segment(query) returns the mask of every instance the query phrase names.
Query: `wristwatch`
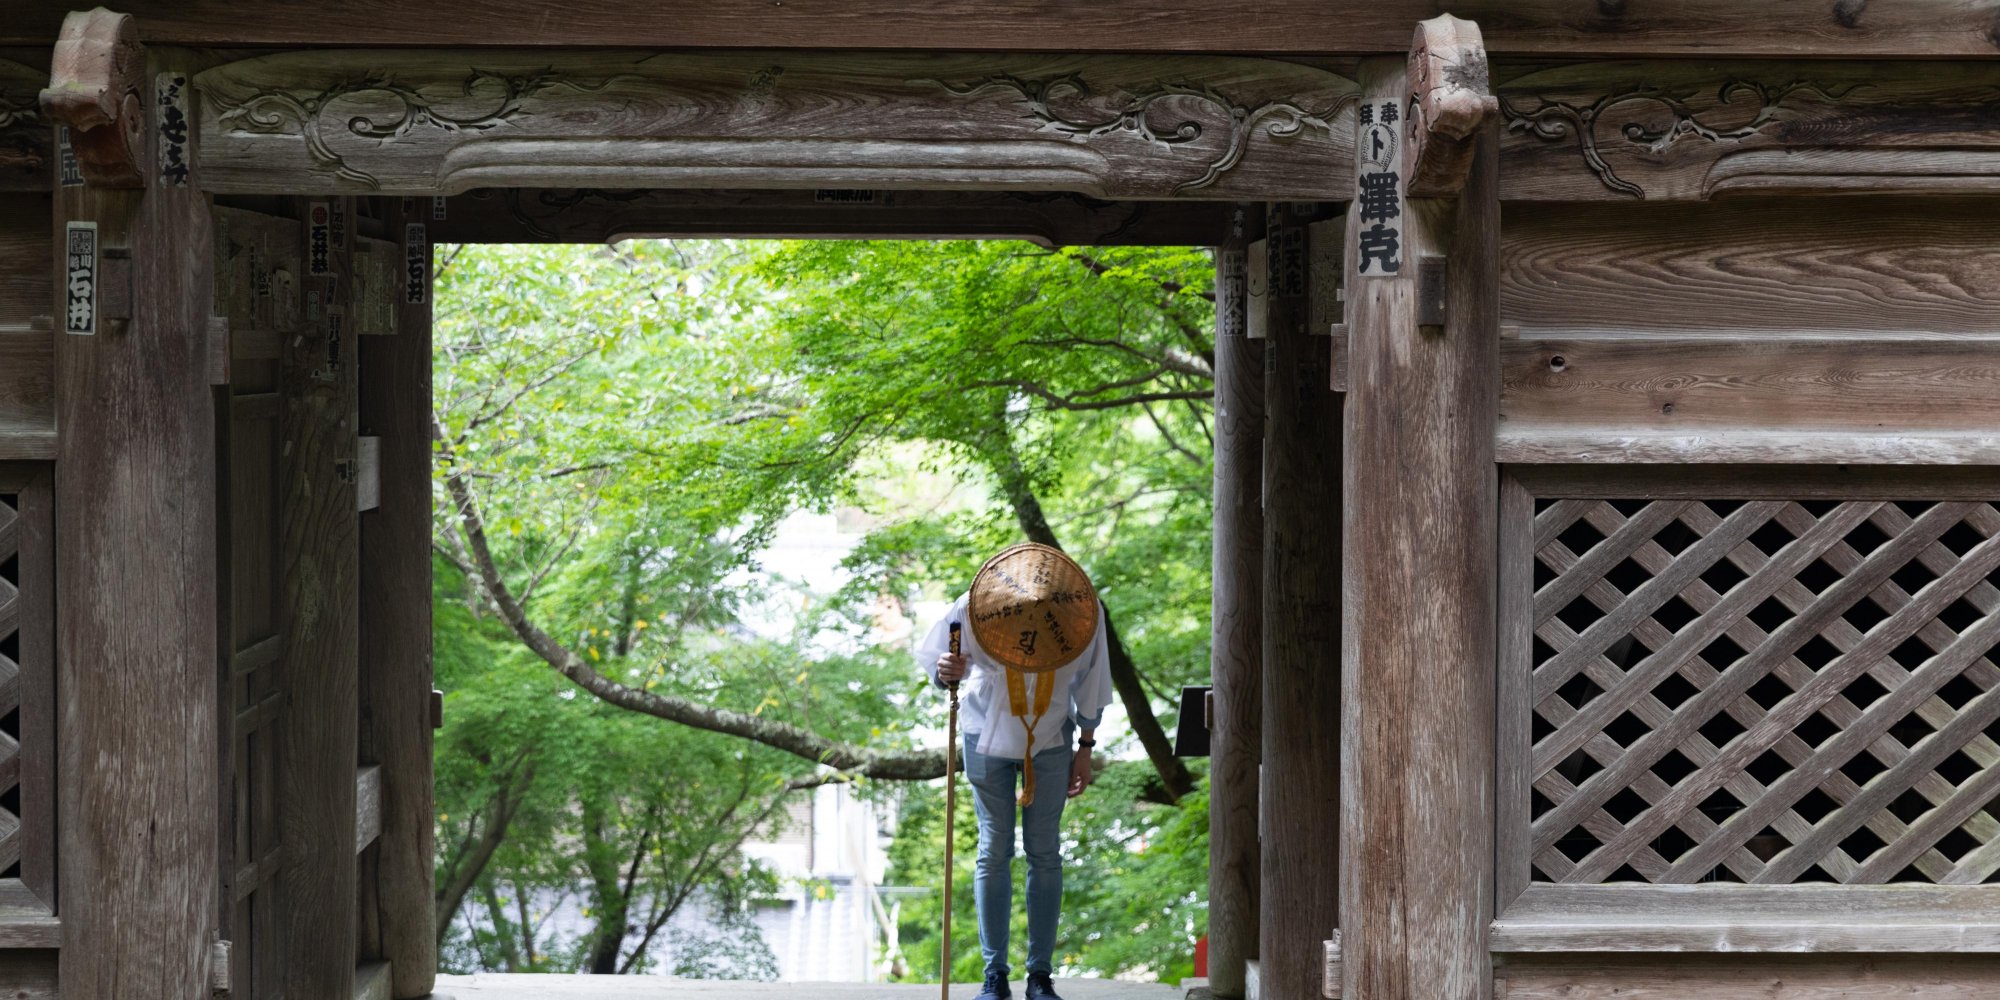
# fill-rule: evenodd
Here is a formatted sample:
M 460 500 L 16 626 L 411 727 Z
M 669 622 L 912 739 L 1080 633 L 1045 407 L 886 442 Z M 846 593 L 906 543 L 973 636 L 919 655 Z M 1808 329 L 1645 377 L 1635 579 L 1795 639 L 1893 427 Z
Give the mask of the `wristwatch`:
M 1077 747 L 1087 749 L 1096 745 L 1096 741 L 1092 739 L 1079 739 L 1077 742 Z

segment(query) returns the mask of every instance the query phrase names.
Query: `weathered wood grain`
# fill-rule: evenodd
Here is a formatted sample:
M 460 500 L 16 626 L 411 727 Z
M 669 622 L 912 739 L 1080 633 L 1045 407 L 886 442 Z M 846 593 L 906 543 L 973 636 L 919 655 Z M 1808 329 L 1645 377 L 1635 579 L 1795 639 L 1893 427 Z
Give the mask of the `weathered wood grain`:
M 2000 331 L 1993 336 L 1818 336 L 1807 334 L 1553 336 L 1503 340 L 1499 448 L 1507 461 L 1738 461 L 1809 462 L 1973 464 L 2000 463 L 2000 439 L 1990 415 L 2000 411 Z
M 48 71 L 0 58 L 0 191 L 26 191 L 47 192 L 53 185 L 54 128 L 39 106 L 39 92 L 48 82 Z
M 1463 183 L 1473 150 L 1471 141 L 1498 109 L 1498 100 L 1491 92 L 1487 54 L 1478 24 L 1447 15 L 1419 22 L 1412 40 L 1407 70 L 1410 92 L 1405 108 L 1403 167 L 1408 193 L 1415 197 L 1446 197 L 1455 195 Z
M 283 878 L 286 995 L 344 997 L 352 993 L 356 956 L 355 768 L 358 760 L 359 537 L 353 474 L 357 437 L 356 339 L 352 324 L 350 256 L 354 210 L 349 198 L 305 203 L 304 243 L 306 312 L 300 334 L 281 343 L 280 374 L 282 450 L 280 550 L 284 568 L 286 704 L 281 815 L 288 861 Z M 327 275 L 312 275 L 313 213 L 322 208 L 345 215 L 346 244 L 328 234 Z
M 1829 189 L 1902 193 L 2000 192 L 2000 91 L 1990 63 L 1963 63 L 1773 62 L 1649 61 L 1574 64 L 1551 69 L 1534 64 L 1496 66 L 1497 88 L 1507 128 L 1503 142 L 1502 193 L 1507 201 L 1698 200 L 1721 194 Z
M 1264 345 L 1248 338 L 1248 250 L 1253 227 L 1261 231 L 1261 206 L 1235 206 L 1230 235 L 1217 249 L 1215 381 L 1214 528 L 1210 663 L 1214 698 L 1209 788 L 1209 981 L 1214 997 L 1244 1000 L 1246 961 L 1257 953 L 1260 874 L 1258 784 L 1262 726 L 1261 664 L 1263 547 Z
M 0 459 L 52 459 L 54 439 L 53 303 L 51 215 L 51 202 L 48 194 L 0 194 Z
M 361 518 L 360 698 L 362 758 L 382 767 L 382 835 L 376 848 L 374 885 L 363 885 L 364 905 L 372 904 L 380 931 L 379 956 L 390 964 L 394 998 L 423 997 L 431 991 L 437 967 L 435 923 L 431 697 L 432 686 L 431 557 L 431 296 L 413 304 L 395 287 L 395 336 L 370 336 L 360 341 L 359 402 L 362 432 L 379 438 L 380 502 Z M 419 220 L 413 213 L 387 212 L 390 230 L 402 235 L 406 222 Z
M 392 45 L 656 46 L 660 47 L 1147 51 L 1323 54 L 1404 52 L 1412 23 L 1449 9 L 1484 26 L 1490 51 L 1511 53 L 1889 57 L 1989 56 L 2000 50 L 1992 0 L 1913 0 L 1892 4 L 1839 4 L 1816 0 L 1778 0 L 1753 7 L 1725 0 L 1687 0 L 1660 5 L 1578 4 L 1556 0 L 1396 0 L 1380 3 L 1274 0 L 1245 7 L 1184 0 L 1118 0 L 1054 7 L 1031 0 L 1005 0 L 952 10 L 948 18 L 923 5 L 891 0 L 787 0 L 785 4 L 740 0 L 646 7 L 610 0 L 576 0 L 557 10 L 524 0 L 489 4 L 476 19 L 445 0 L 360 0 L 314 10 L 310 18 L 275 0 L 133 0 L 120 6 L 138 16 L 142 36 L 156 44 L 260 46 Z M 45 46 L 52 42 L 69 0 L 22 0 L 15 15 L 0 25 L 0 43 Z
M 1757 952 L 2000 953 L 2000 886 L 1842 886 L 1828 885 L 1758 886 L 1710 882 L 1697 885 L 1530 886 L 1492 925 L 1492 948 L 1497 952 Z
M 52 251 L 52 238 L 47 226 L 51 209 L 50 195 L 43 193 L 0 193 L 0 325 L 12 330 L 24 329 L 34 316 L 51 316 L 53 300 L 53 279 L 48 267 Z
M 1613 213 L 1594 206 L 1513 206 L 1505 212 L 1501 297 L 1503 323 L 1521 326 L 1523 338 L 1545 329 L 1612 331 L 1677 331 L 1735 336 L 1761 331 L 1920 331 L 1940 333 L 2000 332 L 2000 247 L 1991 236 L 2000 226 L 2000 203 L 1990 199 L 1734 199 L 1705 205 L 1634 205 Z
M 1061 192 L 951 192 L 872 189 L 766 190 L 546 190 L 481 190 L 450 198 L 446 220 L 429 222 L 434 242 L 610 242 L 630 237 L 697 238 L 1018 238 L 1046 246 L 1211 245 L 1227 236 L 1231 205 L 1213 201 L 1103 201 Z
M 39 330 L 23 327 L 0 327 L 0 459 L 49 457 L 41 453 L 52 446 L 55 431 L 53 354 L 53 332 L 45 328 Z
M 61 992 L 67 997 L 197 997 L 206 992 L 220 906 L 218 773 L 216 419 L 203 332 L 212 301 L 211 231 L 206 199 L 193 187 L 112 192 L 73 186 L 59 191 L 55 232 L 72 219 L 95 219 L 103 246 L 131 248 L 134 279 L 134 313 L 125 333 L 59 337 L 56 346 L 58 449 L 55 483 L 59 729 L 59 878 L 62 918 Z M 178 68 L 156 56 L 148 73 Z
M 1349 148 L 1353 81 L 1289 61 L 1217 57 L 853 55 L 597 53 L 587 56 L 524 52 L 479 55 L 417 50 L 292 52 L 226 64 L 199 74 L 202 172 L 214 192 L 452 194 L 479 187 L 746 187 L 915 188 L 1069 191 L 1105 198 L 1326 198 Z
M 1690 997 L 1717 1000 L 1968 1000 L 2000 993 L 2000 961 L 1986 957 L 1831 956 L 1647 956 L 1509 957 L 1500 971 L 1506 987 L 1496 993 L 1500 1000 L 1685 1000 Z
M 1389 277 L 1361 277 L 1351 265 L 1346 283 L 1351 370 L 1346 419 L 1342 790 L 1340 863 L 1343 994 L 1352 998 L 1491 996 L 1487 935 L 1493 896 L 1493 738 L 1495 639 L 1496 482 L 1492 446 L 1498 387 L 1497 261 L 1500 237 L 1496 171 L 1497 129 L 1488 126 L 1459 199 L 1410 199 L 1401 218 L 1405 261 L 1435 252 L 1447 256 L 1448 289 L 1443 327 L 1418 325 L 1415 266 Z M 1363 63 L 1364 99 L 1394 100 L 1407 91 L 1401 59 Z M 1349 213 L 1349 255 L 1360 230 L 1359 213 Z
M 58 1000 L 60 994 L 58 986 L 58 951 L 53 949 L 34 950 L 0 950 L 0 983 L 8 992 L 11 1000 Z
M 1332 392 L 1327 343 L 1309 330 L 1313 284 L 1340 281 L 1341 253 L 1319 254 L 1324 267 L 1312 267 L 1314 243 L 1339 245 L 1344 239 L 1344 220 L 1310 224 L 1288 209 L 1272 207 L 1263 241 L 1269 249 L 1264 379 L 1262 665 L 1262 824 L 1259 934 L 1260 996 L 1315 996 L 1323 985 L 1322 943 L 1339 922 L 1339 885 L 1327 876 L 1326 859 L 1341 837 L 1339 758 L 1342 738 L 1340 680 L 1342 548 L 1340 504 L 1344 396 Z

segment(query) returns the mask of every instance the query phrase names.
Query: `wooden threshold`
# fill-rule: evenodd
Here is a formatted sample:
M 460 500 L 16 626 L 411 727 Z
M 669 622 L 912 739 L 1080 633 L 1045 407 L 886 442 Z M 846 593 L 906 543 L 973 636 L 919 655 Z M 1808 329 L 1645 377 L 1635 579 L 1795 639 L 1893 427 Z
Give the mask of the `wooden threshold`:
M 1844 952 L 1985 954 L 2000 953 L 2000 885 L 1948 886 L 1906 884 L 1873 886 L 1826 884 L 1772 886 L 1710 883 L 1695 885 L 1531 885 L 1491 926 L 1491 950 L 1499 953 L 1684 952 L 1840 953 Z

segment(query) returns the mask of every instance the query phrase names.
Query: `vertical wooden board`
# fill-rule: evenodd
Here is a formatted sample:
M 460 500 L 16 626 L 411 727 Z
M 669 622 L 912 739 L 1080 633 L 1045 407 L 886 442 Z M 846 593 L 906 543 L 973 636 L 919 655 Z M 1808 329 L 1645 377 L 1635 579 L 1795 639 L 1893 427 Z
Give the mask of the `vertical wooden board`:
M 432 749 L 429 703 L 431 688 L 431 295 L 412 303 L 403 282 L 404 247 L 393 246 L 372 252 L 397 263 L 397 278 L 368 289 L 371 299 L 387 299 L 396 336 L 369 336 L 359 340 L 361 432 L 379 437 L 377 508 L 361 516 L 361 752 L 365 761 L 381 765 L 381 834 L 374 849 L 374 882 L 362 886 L 362 905 L 379 930 L 378 956 L 389 963 L 394 998 L 422 997 L 431 991 L 436 971 Z M 421 220 L 422 204 L 413 213 L 387 212 L 390 231 L 401 234 L 408 223 Z M 415 253 L 427 267 L 422 279 L 428 285 L 429 241 Z
M 56 346 L 58 445 L 55 483 L 58 670 L 62 927 L 61 991 L 69 997 L 193 997 L 206 995 L 218 918 L 217 683 L 216 427 L 204 331 L 213 298 L 211 223 L 207 201 L 195 187 L 117 192 L 70 186 L 59 191 L 55 229 L 73 219 L 97 221 L 103 246 L 131 249 L 134 314 L 123 334 L 59 337 Z M 152 71 L 174 68 L 156 57 Z
M 1492 456 L 1497 387 L 1497 134 L 1488 127 L 1460 198 L 1410 200 L 1400 216 L 1403 262 L 1446 255 L 1448 282 L 1443 326 L 1420 326 L 1416 298 L 1418 266 L 1403 266 L 1393 276 L 1361 278 L 1350 266 L 1347 298 L 1351 369 L 1346 428 L 1343 720 L 1349 727 L 1342 754 L 1341 930 L 1344 995 L 1355 998 L 1422 997 L 1482 998 L 1492 995 L 1486 933 L 1492 914 L 1492 748 L 1496 475 Z M 1407 93 L 1402 60 L 1370 60 L 1362 65 L 1364 100 L 1395 104 Z M 1350 241 L 1360 236 L 1361 211 L 1350 212 Z
M 1495 913 L 1501 912 L 1526 888 L 1531 876 L 1530 803 L 1531 720 L 1534 571 L 1533 496 L 1513 475 L 1503 475 L 1500 490 L 1496 584 L 1498 616 L 1495 745 Z
M 1261 809 L 1263 814 L 1260 902 L 1260 996 L 1318 996 L 1324 979 L 1323 945 L 1339 923 L 1339 885 L 1325 861 L 1340 839 L 1340 705 L 1341 484 L 1343 397 L 1331 391 L 1331 352 L 1310 330 L 1314 285 L 1336 281 L 1343 230 L 1338 224 L 1311 227 L 1288 209 L 1273 209 L 1266 231 L 1271 293 L 1267 301 L 1265 393 L 1262 679 L 1263 696 Z M 1335 245 L 1315 253 L 1309 233 Z M 1329 266 L 1314 269 L 1314 256 Z
M 22 843 L 20 877 L 26 887 L 53 913 L 57 905 L 56 742 L 55 550 L 52 469 L 38 464 L 17 496 L 17 539 L 19 694 L 19 807 Z
M 1213 717 L 1211 738 L 1208 937 L 1210 990 L 1218 998 L 1238 1000 L 1245 996 L 1246 961 L 1257 953 L 1260 868 L 1258 833 L 1258 762 L 1261 755 L 1262 572 L 1263 532 L 1264 344 L 1248 339 L 1248 257 L 1252 227 L 1261 228 L 1261 206 L 1237 206 L 1230 240 L 1217 248 L 1215 377 L 1214 524 L 1211 641 Z
M 304 205 L 305 316 L 298 335 L 280 340 L 282 465 L 280 551 L 284 568 L 286 707 L 283 735 L 282 838 L 286 852 L 285 991 L 288 996 L 346 997 L 352 993 L 355 964 L 355 786 L 359 623 L 358 522 L 352 477 L 356 459 L 356 371 L 348 245 L 340 237 L 353 216 L 350 199 L 313 200 Z

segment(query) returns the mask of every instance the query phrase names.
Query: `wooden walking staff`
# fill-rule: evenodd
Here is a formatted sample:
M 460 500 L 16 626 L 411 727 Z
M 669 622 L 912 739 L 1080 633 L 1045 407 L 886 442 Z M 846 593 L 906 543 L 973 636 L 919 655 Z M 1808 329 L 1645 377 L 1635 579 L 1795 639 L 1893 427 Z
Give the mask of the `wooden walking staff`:
M 946 861 L 944 873 L 944 902 L 941 971 L 941 1000 L 949 1000 L 949 987 L 951 983 L 951 924 L 953 905 L 952 885 L 954 869 L 955 840 L 954 835 L 956 775 L 955 759 L 957 718 L 959 703 L 959 682 L 953 681 L 949 686 L 950 693 L 947 742 L 947 772 Z M 949 651 L 955 657 L 961 655 L 961 622 L 951 622 L 949 628 Z

